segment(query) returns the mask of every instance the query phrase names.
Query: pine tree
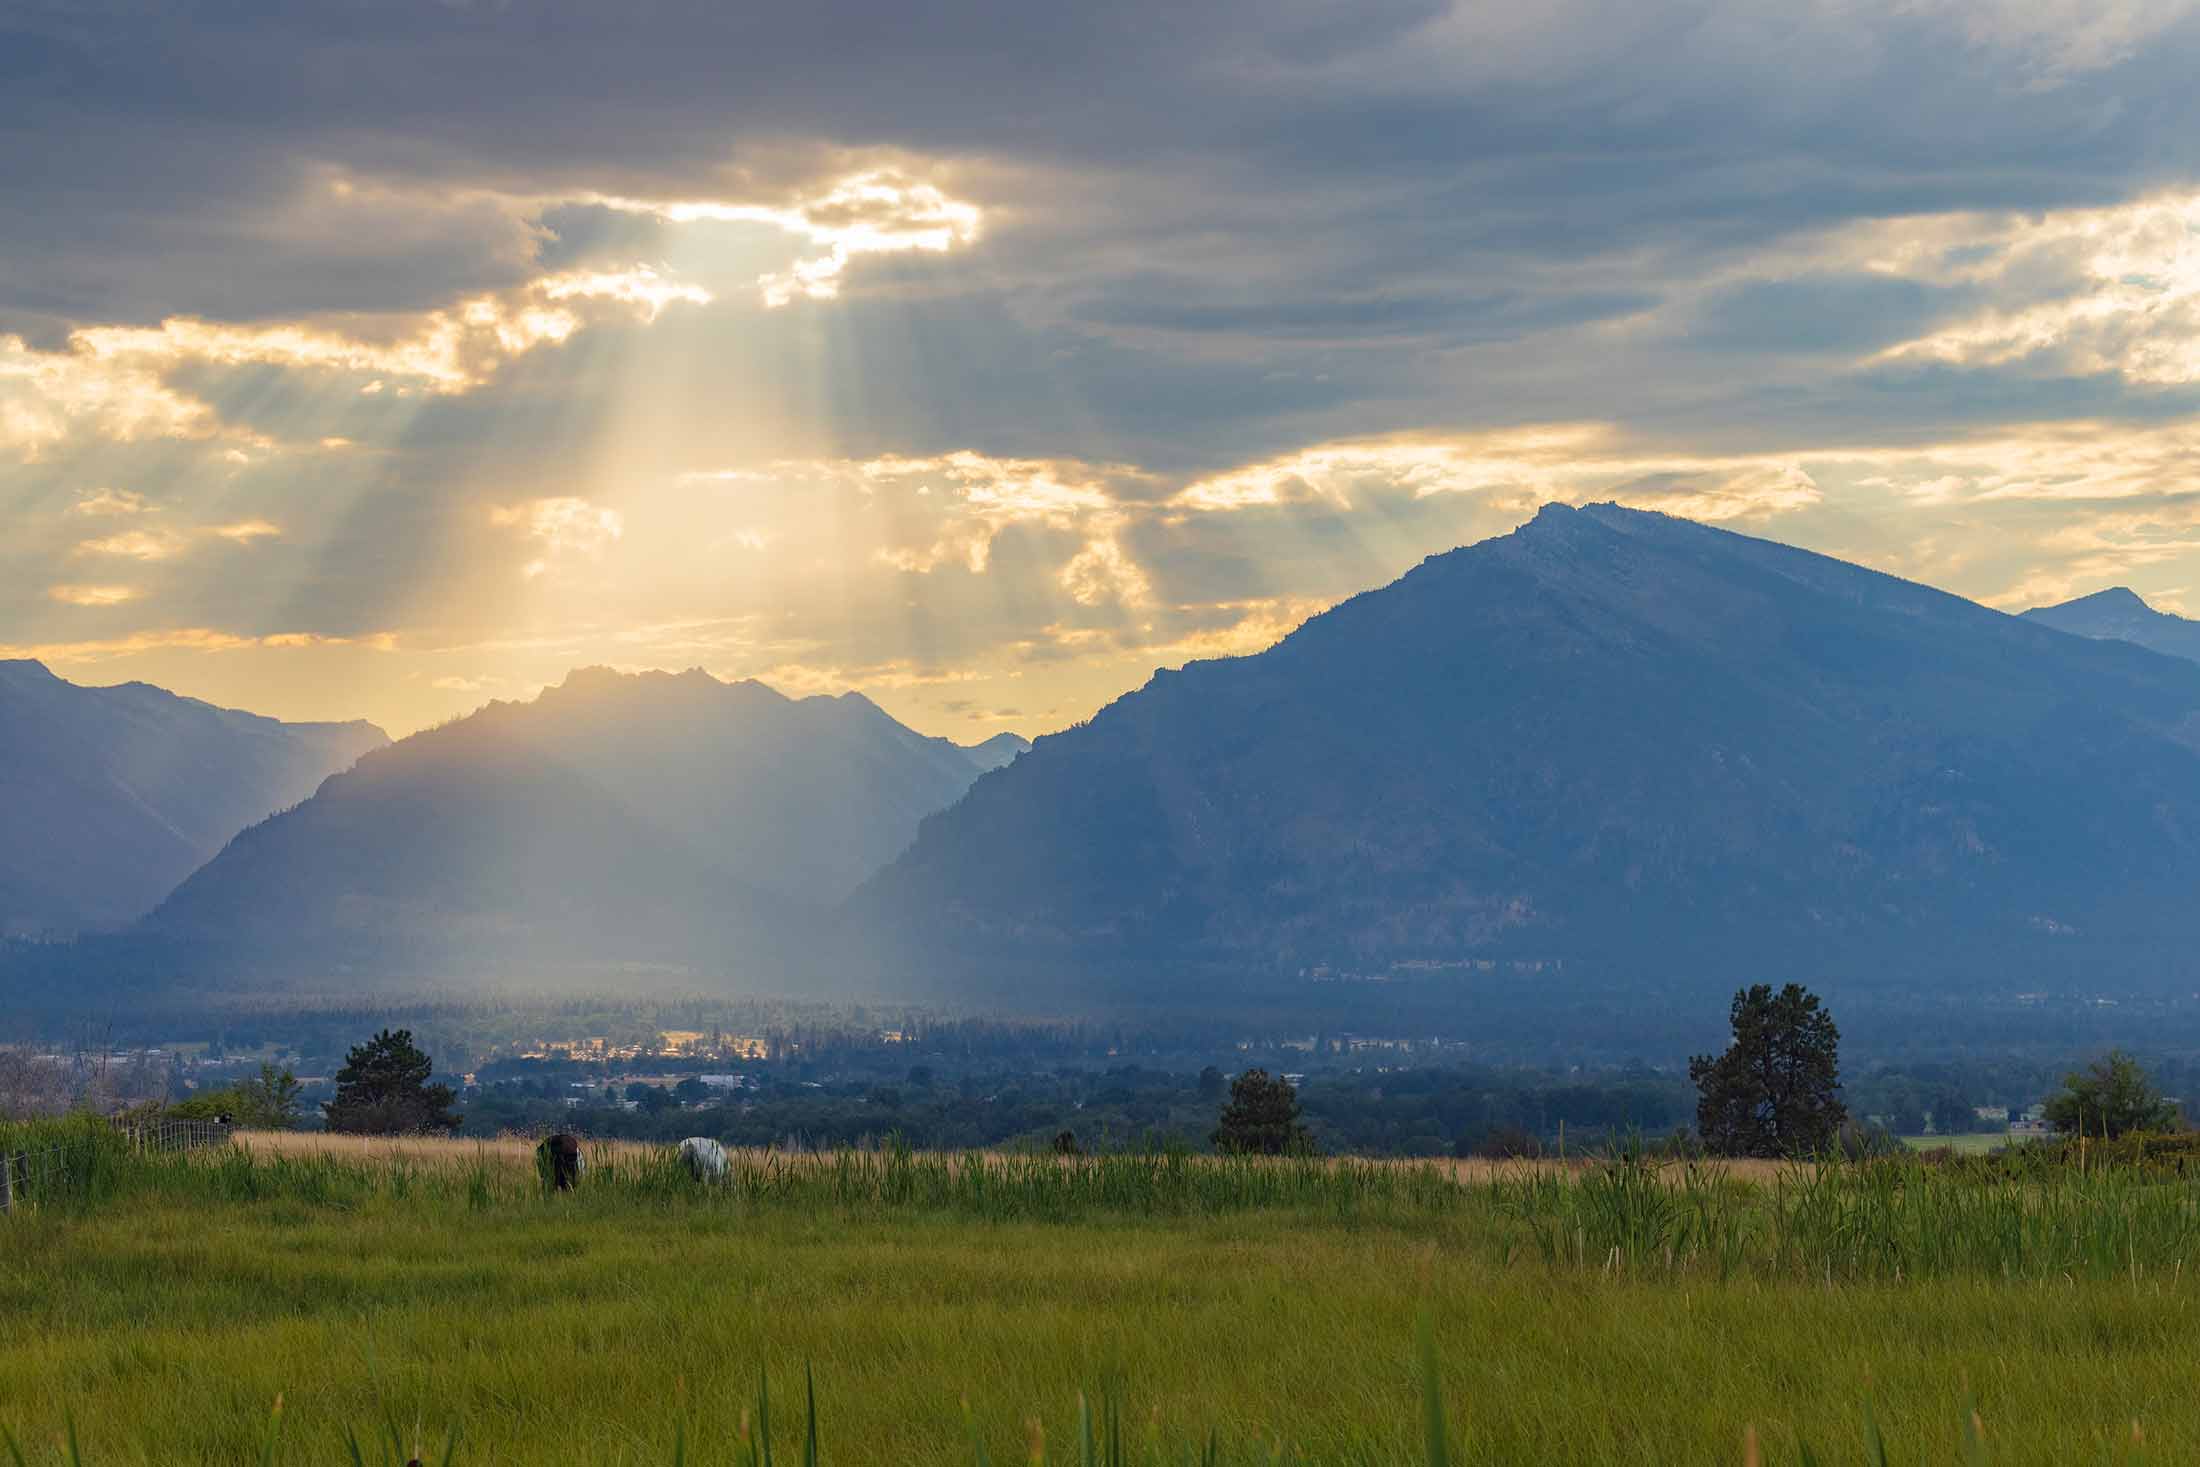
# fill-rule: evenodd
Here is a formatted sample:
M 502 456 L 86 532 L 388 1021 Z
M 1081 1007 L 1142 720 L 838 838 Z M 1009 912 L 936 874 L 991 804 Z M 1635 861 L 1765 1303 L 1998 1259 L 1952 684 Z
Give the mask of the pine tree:
M 1775 994 L 1768 984 L 1737 991 L 1730 1012 L 1733 1042 L 1723 1055 L 1692 1057 L 1688 1074 L 1699 1089 L 1698 1129 L 1709 1150 L 1728 1156 L 1789 1157 L 1818 1153 L 1835 1142 L 1847 1112 L 1838 1097 L 1838 1029 L 1816 995 L 1791 982 Z
M 414 1044 L 411 1030 L 384 1030 L 362 1045 L 349 1049 L 345 1065 L 336 1073 L 336 1097 L 322 1106 L 329 1130 L 362 1134 L 401 1134 L 457 1128 L 460 1118 L 449 1109 L 456 1096 L 450 1086 L 427 1084 L 433 1068 L 431 1059 Z
M 1303 1155 L 1314 1151 L 1312 1137 L 1302 1123 L 1295 1091 L 1287 1081 L 1272 1077 L 1262 1068 L 1251 1068 L 1231 1082 L 1229 1101 L 1220 1114 L 1218 1127 L 1211 1139 L 1218 1150 L 1228 1154 Z

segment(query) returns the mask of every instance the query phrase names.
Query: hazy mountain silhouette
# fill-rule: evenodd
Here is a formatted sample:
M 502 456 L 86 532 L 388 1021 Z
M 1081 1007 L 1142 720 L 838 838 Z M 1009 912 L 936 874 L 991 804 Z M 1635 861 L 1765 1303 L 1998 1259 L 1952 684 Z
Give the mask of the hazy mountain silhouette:
M 854 900 L 850 919 L 873 935 L 884 974 L 1132 973 L 1140 963 L 1198 959 L 1239 973 L 1450 974 L 1468 984 L 1479 960 L 1586 960 L 1633 973 L 1832 967 L 1908 976 L 2000 972 L 2076 941 L 2190 967 L 2200 920 L 2200 668 L 2127 645 L 2076 639 L 1938 591 L 1814 554 L 1660 515 L 1607 506 L 1548 508 L 1515 533 L 1429 559 L 1394 584 L 1341 603 L 1264 653 L 1169 671 L 978 783 Z
M 143 915 L 242 828 L 310 795 L 324 778 L 388 741 L 382 731 L 367 723 L 295 724 L 217 707 L 140 683 L 95 689 L 66 682 L 35 661 L 0 661 L 0 932 L 35 934 L 119 925 Z
M 2023 617 L 2057 629 L 2090 638 L 2126 641 L 2170 655 L 2200 662 L 2200 621 L 2156 610 L 2128 588 L 2115 587 L 2061 604 L 2027 610 Z
M 1014 733 L 1006 732 L 993 736 L 977 744 L 962 746 L 963 751 L 982 770 L 991 770 L 1006 765 L 1032 746 L 1030 740 Z
M 909 842 L 921 818 L 955 800 L 981 772 L 968 751 L 909 730 L 859 694 L 792 700 L 758 682 L 723 683 L 699 671 L 626 675 L 599 668 L 578 671 L 528 704 L 500 702 L 371 755 L 299 807 L 243 833 L 154 914 L 150 930 L 174 937 L 235 943 L 255 955 L 340 953 L 361 962 L 433 963 L 576 957 L 719 963 L 769 945 L 788 917 L 834 904 Z

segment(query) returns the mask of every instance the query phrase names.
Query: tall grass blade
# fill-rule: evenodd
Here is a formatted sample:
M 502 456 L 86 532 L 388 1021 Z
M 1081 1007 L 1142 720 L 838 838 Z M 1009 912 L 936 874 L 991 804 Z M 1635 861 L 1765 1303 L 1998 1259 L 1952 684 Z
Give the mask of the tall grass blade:
M 279 1392 L 275 1398 L 270 1414 L 260 1459 L 263 1467 L 273 1467 L 281 1425 L 283 1397 Z
M 1425 1305 L 1420 1314 L 1419 1333 L 1424 1425 L 1426 1446 L 1425 1460 L 1429 1467 L 1449 1467 L 1448 1438 L 1438 1373 L 1432 1313 Z
M 1866 1398 L 1863 1410 L 1864 1419 L 1863 1423 L 1866 1467 L 1887 1467 L 1887 1457 L 1883 1439 L 1869 1397 Z
M 806 1361 L 805 1367 L 806 1409 L 805 1442 L 803 1456 L 803 1467 L 817 1467 L 818 1451 L 817 1420 L 813 1367 Z
M 757 1449 L 762 1467 L 770 1467 L 773 1461 L 769 1412 L 768 1373 L 760 1367 L 757 1415 Z
M 974 1415 L 966 1396 L 961 1403 L 965 1426 L 971 1440 L 974 1460 L 976 1467 L 991 1467 L 990 1458 L 975 1422 Z

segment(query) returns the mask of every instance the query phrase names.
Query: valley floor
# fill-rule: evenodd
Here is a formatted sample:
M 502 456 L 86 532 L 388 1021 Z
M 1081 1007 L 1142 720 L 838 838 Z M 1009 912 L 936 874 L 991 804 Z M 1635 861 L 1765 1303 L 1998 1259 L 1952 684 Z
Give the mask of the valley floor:
M 421 1181 L 362 1195 L 291 1180 L 254 1196 L 183 1186 L 138 1189 L 92 1209 L 0 1218 L 0 1418 L 36 1462 L 74 1419 L 86 1464 L 257 1462 L 275 1397 L 283 1397 L 279 1462 L 349 1462 L 342 1433 L 389 1422 L 432 1463 L 457 1425 L 457 1463 L 672 1463 L 678 1432 L 691 1462 L 749 1461 L 737 1442 L 767 1370 L 777 1451 L 799 1462 L 804 1371 L 813 1368 L 824 1464 L 973 1463 L 973 1428 L 992 1462 L 1029 1461 L 1029 1419 L 1038 1419 L 1050 1460 L 1077 1462 L 1077 1394 L 1120 1403 L 1132 1461 L 1181 1462 L 1214 1431 L 1225 1461 L 1267 1461 L 1278 1443 L 1309 1463 L 1424 1462 L 1418 1317 L 1430 1315 L 1454 1462 L 1740 1463 L 1745 1425 L 1756 1427 L 1765 1461 L 1863 1462 L 1868 1398 L 1894 1461 L 1960 1462 L 1973 1397 L 1994 1464 L 2124 1461 L 2138 1420 L 2148 1461 L 2200 1460 L 2200 1394 L 2191 1389 L 2200 1289 L 2189 1273 L 2018 1283 L 1967 1277 L 1898 1282 L 1660 1276 L 1492 1254 L 1483 1214 L 1257 1209 L 1226 1215 L 1004 1222 L 942 1212 L 702 1204 L 635 1185 L 548 1199 L 509 1187 Z

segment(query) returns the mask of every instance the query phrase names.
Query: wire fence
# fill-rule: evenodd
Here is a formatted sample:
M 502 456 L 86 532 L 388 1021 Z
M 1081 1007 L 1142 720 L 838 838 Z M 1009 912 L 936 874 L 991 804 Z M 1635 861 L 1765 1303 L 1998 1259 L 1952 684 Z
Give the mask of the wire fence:
M 141 1122 L 115 1122 L 115 1129 L 138 1151 L 167 1152 L 227 1144 L 235 1128 L 231 1122 L 216 1120 L 188 1120 L 165 1119 Z
M 96 1138 L 88 1136 L 34 1148 L 0 1151 L 0 1215 L 12 1212 L 19 1206 L 59 1199 L 81 1188 L 97 1164 L 99 1148 Z M 223 1121 L 171 1120 L 115 1121 L 113 1133 L 135 1152 L 171 1152 L 227 1144 L 235 1127 Z

